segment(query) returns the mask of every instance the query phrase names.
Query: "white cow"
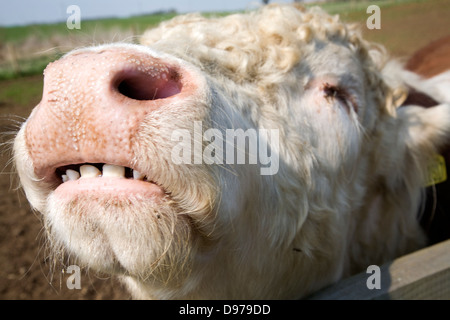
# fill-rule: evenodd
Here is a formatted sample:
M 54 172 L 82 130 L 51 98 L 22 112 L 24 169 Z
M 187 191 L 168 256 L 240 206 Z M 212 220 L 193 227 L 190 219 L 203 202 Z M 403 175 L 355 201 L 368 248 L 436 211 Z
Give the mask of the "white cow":
M 450 96 L 435 96 L 442 103 L 428 110 L 411 105 L 398 108 L 406 98 L 409 86 L 420 90 L 423 81 L 394 62 L 389 62 L 383 49 L 362 39 L 355 26 L 345 24 L 318 8 L 306 9 L 289 5 L 270 5 L 254 12 L 208 19 L 195 14 L 180 16 L 144 33 L 140 45 L 112 44 L 74 50 L 45 69 L 43 97 L 15 138 L 14 157 L 21 183 L 33 208 L 42 213 L 55 258 L 61 254 L 77 258 L 78 263 L 122 278 L 135 298 L 183 299 L 210 298 L 300 298 L 342 278 L 416 249 L 425 244 L 425 237 L 417 220 L 429 161 L 450 135 Z

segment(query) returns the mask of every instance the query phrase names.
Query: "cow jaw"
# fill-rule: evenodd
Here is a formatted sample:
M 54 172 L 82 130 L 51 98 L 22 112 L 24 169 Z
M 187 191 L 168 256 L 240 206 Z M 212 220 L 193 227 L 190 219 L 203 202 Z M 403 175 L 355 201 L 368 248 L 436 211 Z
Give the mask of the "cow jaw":
M 71 181 L 63 184 L 49 196 L 44 220 L 53 249 L 56 254 L 66 251 L 70 255 L 76 254 L 78 264 L 109 274 L 126 274 L 142 281 L 150 278 L 157 283 L 167 283 L 174 280 L 178 282 L 184 268 L 189 268 L 190 257 L 189 252 L 195 247 L 188 215 L 180 214 L 180 210 L 170 199 L 162 198 L 158 201 L 153 200 L 160 190 L 148 189 L 145 194 L 141 189 L 132 194 L 133 188 L 137 188 L 136 184 L 145 184 L 145 182 L 126 181 L 124 186 L 117 187 L 117 178 L 89 178 L 90 182 L 83 185 L 83 181 Z M 72 188 L 78 188 L 78 192 L 74 194 Z M 96 183 L 102 179 L 106 181 Z M 56 255 L 55 259 L 62 258 Z

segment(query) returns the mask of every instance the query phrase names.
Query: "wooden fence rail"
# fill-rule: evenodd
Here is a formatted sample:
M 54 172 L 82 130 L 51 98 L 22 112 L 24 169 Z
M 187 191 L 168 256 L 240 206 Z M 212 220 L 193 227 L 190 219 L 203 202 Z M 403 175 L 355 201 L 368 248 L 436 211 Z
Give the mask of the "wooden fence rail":
M 371 274 L 364 272 L 343 280 L 332 286 L 326 288 L 311 296 L 310 299 L 331 300 L 366 300 L 389 299 L 404 300 L 408 299 L 417 300 L 428 300 L 433 299 L 446 300 L 450 300 L 450 240 L 448 240 L 399 258 L 380 267 L 381 274 L 380 289 L 369 289 L 367 285 L 367 281 Z

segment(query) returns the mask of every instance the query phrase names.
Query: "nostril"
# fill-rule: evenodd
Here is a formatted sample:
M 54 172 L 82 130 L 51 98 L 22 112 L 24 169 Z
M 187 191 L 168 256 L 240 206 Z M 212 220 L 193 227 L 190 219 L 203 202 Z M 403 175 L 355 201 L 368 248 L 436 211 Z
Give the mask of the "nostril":
M 178 73 L 173 70 L 169 72 L 147 73 L 136 70 L 127 70 L 119 74 L 114 82 L 114 86 L 119 93 L 129 98 L 136 100 L 152 100 L 168 98 L 181 92 L 181 84 Z

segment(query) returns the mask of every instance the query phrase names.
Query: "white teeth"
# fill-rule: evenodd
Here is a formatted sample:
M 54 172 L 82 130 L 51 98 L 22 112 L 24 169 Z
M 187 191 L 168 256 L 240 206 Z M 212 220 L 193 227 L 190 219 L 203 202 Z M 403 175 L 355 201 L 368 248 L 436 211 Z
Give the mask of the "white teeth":
M 81 178 L 90 178 L 97 177 L 101 175 L 101 171 L 96 168 L 95 166 L 89 165 L 82 165 L 80 168 Z
M 78 172 L 74 170 L 68 169 L 67 171 L 66 169 L 66 174 L 69 180 L 76 180 L 80 178 L 80 176 L 79 172 Z
M 143 180 L 145 176 L 146 175 L 144 175 L 140 173 L 136 170 L 133 170 L 133 178 L 136 180 Z
M 101 172 L 96 166 L 87 164 L 85 165 L 81 165 L 78 170 L 67 169 L 65 173 L 61 175 L 62 182 L 65 182 L 73 180 L 78 180 L 80 177 L 83 178 L 110 177 L 111 178 L 125 178 L 126 168 L 118 165 L 104 164 Z M 133 179 L 143 181 L 146 179 L 146 176 L 138 171 L 133 169 L 132 171 Z
M 102 169 L 103 175 L 101 176 L 106 177 L 125 177 L 125 168 L 122 166 L 113 165 L 105 164 Z

